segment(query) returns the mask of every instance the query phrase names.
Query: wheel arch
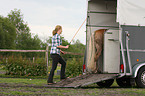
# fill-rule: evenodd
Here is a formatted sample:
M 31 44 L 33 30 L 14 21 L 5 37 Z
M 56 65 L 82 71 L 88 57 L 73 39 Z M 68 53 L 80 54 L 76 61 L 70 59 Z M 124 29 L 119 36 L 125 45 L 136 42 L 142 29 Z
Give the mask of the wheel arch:
M 142 64 L 138 64 L 134 66 L 132 72 L 133 70 L 133 74 L 132 77 L 135 78 L 136 78 L 138 73 L 141 68 L 145 66 L 145 63 L 140 63 Z

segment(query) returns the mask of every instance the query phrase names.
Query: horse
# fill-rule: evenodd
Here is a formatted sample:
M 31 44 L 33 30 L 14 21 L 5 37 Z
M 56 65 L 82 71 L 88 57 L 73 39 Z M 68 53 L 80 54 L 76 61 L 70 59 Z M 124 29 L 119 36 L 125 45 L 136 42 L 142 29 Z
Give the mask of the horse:
M 105 32 L 109 29 L 98 29 L 100 30 L 96 30 L 94 33 L 94 42 L 96 51 L 95 52 L 94 62 L 96 62 L 96 68 L 97 66 L 96 70 L 97 68 L 96 73 L 98 71 L 99 73 L 98 64 L 97 62 L 102 52 L 104 44 L 104 32 Z

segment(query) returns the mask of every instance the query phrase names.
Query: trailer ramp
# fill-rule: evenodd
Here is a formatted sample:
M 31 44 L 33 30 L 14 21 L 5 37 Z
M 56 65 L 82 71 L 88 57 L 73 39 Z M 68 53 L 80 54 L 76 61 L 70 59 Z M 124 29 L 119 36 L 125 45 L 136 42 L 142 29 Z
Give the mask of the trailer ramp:
M 119 75 L 117 74 L 86 74 L 88 75 L 83 75 L 72 78 L 69 78 L 65 80 L 58 82 L 57 83 L 52 85 L 48 85 L 48 87 L 53 87 L 51 88 L 56 87 L 61 87 L 62 89 L 62 87 L 66 88 L 64 87 L 71 88 L 76 88 L 85 86 L 91 84 L 103 81 L 105 80 L 114 79 Z

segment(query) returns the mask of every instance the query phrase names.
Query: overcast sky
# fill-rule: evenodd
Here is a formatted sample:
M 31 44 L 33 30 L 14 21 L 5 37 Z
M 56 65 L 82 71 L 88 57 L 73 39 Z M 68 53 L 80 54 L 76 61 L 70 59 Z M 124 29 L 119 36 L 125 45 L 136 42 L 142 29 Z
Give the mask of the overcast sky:
M 34 35 L 38 34 L 39 38 L 43 40 L 47 39 L 50 36 L 52 36 L 52 29 L 53 31 L 56 25 L 61 25 L 63 28 L 62 36 L 67 40 L 70 42 L 70 41 L 75 33 L 81 25 L 84 20 L 85 20 L 86 16 L 86 0 L 0 0 L 0 15 L 6 17 L 10 11 L 16 9 L 14 8 L 20 9 L 24 17 L 24 21 L 27 22 L 29 27 L 30 27 L 32 35 Z M 85 33 L 86 29 L 85 28 L 85 23 L 75 38 L 75 40 L 78 39 L 82 42 L 81 43 L 85 44 L 86 37 Z

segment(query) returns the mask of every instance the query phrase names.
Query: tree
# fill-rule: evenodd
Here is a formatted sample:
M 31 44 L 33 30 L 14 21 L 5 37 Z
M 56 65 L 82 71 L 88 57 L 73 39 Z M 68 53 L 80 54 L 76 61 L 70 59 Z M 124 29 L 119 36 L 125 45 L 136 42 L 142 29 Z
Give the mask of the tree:
M 8 20 L 10 19 L 0 16 L 0 48 L 2 49 L 6 48 L 4 49 L 11 49 L 15 48 L 15 43 L 16 35 L 16 31 L 15 26 Z
M 23 19 L 23 15 L 21 14 L 21 10 L 19 9 L 20 10 L 15 9 L 13 10 L 11 10 L 11 11 L 8 15 L 9 20 L 13 23 L 16 28 L 17 32 L 17 36 L 18 35 L 24 32 L 25 33 L 29 34 L 30 29 L 27 24 L 28 23 L 25 23 Z
M 39 35 L 35 35 L 33 38 L 30 32 L 30 29 L 27 23 L 25 21 L 24 23 L 23 16 L 20 10 L 14 9 L 15 10 L 11 10 L 11 11 L 8 15 L 9 21 L 15 26 L 16 32 L 16 40 L 15 38 L 16 49 L 27 50 L 33 50 L 46 49 L 46 44 L 41 41 L 38 36 Z M 36 56 L 37 56 L 42 53 L 40 53 L 36 54 L 38 53 L 22 53 L 24 57 L 25 56 L 29 57 Z
M 27 23 L 24 22 L 23 17 L 23 16 L 20 10 L 14 9 L 15 10 L 11 10 L 11 11 L 8 15 L 9 20 L 11 21 L 16 28 L 17 32 L 16 30 L 17 35 L 16 44 L 17 49 L 40 49 L 41 47 L 42 42 L 39 38 L 38 35 L 35 35 L 33 38 L 30 32 L 30 28 L 29 28 Z
M 17 35 L 16 36 L 16 40 L 15 41 L 16 45 L 16 49 L 28 49 L 31 47 L 28 48 L 29 44 L 30 46 L 30 41 L 32 40 L 30 30 L 27 24 L 28 23 L 25 23 L 23 19 L 23 15 L 22 15 L 20 10 L 14 9 L 14 12 L 12 9 L 11 11 L 8 15 L 8 17 L 11 23 L 15 26 Z

